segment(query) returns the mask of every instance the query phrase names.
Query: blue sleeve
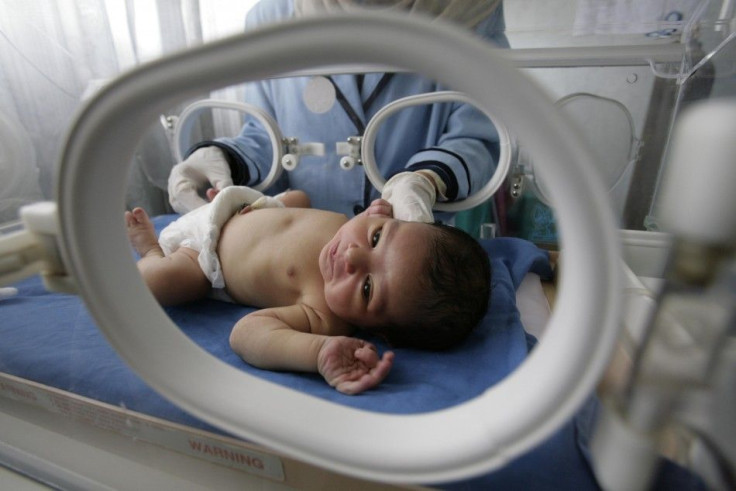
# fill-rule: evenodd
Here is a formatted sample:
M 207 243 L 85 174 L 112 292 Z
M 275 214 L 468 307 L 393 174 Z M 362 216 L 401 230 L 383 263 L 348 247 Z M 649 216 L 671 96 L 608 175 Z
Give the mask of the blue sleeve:
M 435 146 L 422 150 L 412 156 L 407 165 L 408 170 L 429 169 L 435 171 L 443 180 L 447 186 L 446 197 L 451 201 L 465 198 L 481 189 L 490 178 L 495 169 L 499 154 L 499 136 L 494 126 L 482 112 L 469 104 L 452 104 L 450 113 L 446 120 L 444 129 Z
M 239 136 L 232 138 L 219 138 L 214 141 L 200 143 L 195 148 L 208 145 L 216 145 L 225 152 L 235 185 L 245 185 L 252 186 L 261 182 L 268 174 L 272 164 L 273 155 L 270 137 L 259 121 L 247 115 Z M 246 16 L 245 25 L 246 31 L 281 20 L 293 17 L 293 5 L 291 0 L 269 0 L 260 2 L 253 7 Z M 268 81 L 251 82 L 246 85 L 244 101 L 261 108 L 275 118 L 270 85 Z
M 507 38 L 505 34 L 505 21 L 503 7 L 503 2 L 500 2 L 495 11 L 488 17 L 477 25 L 475 29 L 475 33 L 500 48 L 509 48 L 510 46 Z
M 219 147 L 226 151 L 231 169 L 234 184 L 252 186 L 258 184 L 267 176 L 272 164 L 273 155 L 271 139 L 262 124 L 252 116 L 246 116 L 243 126 L 238 136 L 231 138 L 219 138 L 215 141 Z M 254 82 L 248 84 L 245 90 L 245 101 L 266 111 L 275 119 L 275 117 L 268 93 L 268 82 Z
M 436 172 L 447 186 L 446 196 L 449 201 L 464 199 L 477 192 L 487 183 L 496 167 L 500 153 L 500 140 L 497 130 L 485 115 L 479 109 L 467 104 L 454 104 L 447 119 L 445 128 L 436 145 L 416 153 L 409 161 L 407 165 L 408 170 L 430 169 Z M 476 34 L 493 43 L 494 47 L 508 48 L 509 44 L 505 34 L 505 25 L 502 1 L 493 14 L 479 23 L 475 30 Z

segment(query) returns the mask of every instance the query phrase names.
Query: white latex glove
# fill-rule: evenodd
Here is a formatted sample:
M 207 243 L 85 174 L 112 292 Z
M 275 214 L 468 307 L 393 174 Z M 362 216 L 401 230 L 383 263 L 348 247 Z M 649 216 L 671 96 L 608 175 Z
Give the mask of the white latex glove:
M 168 182 L 169 201 L 174 210 L 181 215 L 198 208 L 208 202 L 197 193 L 200 188 L 213 187 L 218 190 L 233 185 L 230 168 L 221 149 L 212 146 L 201 148 L 192 153 L 187 159 L 172 168 Z
M 431 178 L 415 172 L 403 172 L 395 175 L 387 181 L 382 190 L 382 198 L 388 201 L 393 206 L 393 217 L 402 220 L 430 223 L 434 222 L 432 210 L 436 200 L 436 190 Z

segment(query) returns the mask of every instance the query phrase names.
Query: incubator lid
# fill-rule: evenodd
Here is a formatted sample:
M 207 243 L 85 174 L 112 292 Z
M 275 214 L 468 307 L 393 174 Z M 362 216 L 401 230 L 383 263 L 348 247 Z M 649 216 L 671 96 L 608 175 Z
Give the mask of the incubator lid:
M 628 109 L 620 101 L 589 93 L 574 93 L 560 99 L 555 104 L 573 123 L 594 157 L 590 162 L 599 174 L 607 191 L 611 193 L 623 179 L 634 160 L 638 146 L 632 117 Z M 534 169 L 543 163 L 533 161 L 521 142 L 519 150 L 518 166 L 522 168 L 534 194 L 547 205 L 551 205 L 549 198 L 550 194 L 548 186 Z
M 613 214 L 600 195 L 606 192 L 586 163 L 592 159 L 571 125 L 555 111 L 546 95 L 483 42 L 448 25 L 430 25 L 422 20 L 367 13 L 300 20 L 200 47 L 139 68 L 93 99 L 78 115 L 62 153 L 56 184 L 62 255 L 100 329 L 124 360 L 153 388 L 192 414 L 240 437 L 259 442 L 301 460 L 340 472 L 371 479 L 404 482 L 447 482 L 497 468 L 547 438 L 565 422 L 588 397 L 607 364 L 619 333 L 619 251 Z M 379 62 L 403 66 L 438 79 L 477 100 L 481 108 L 497 114 L 512 129 L 522 130 L 533 156 L 547 158 L 549 165 L 538 169 L 548 181 L 560 213 L 560 226 L 567 259 L 548 333 L 522 365 L 508 377 L 473 400 L 450 409 L 407 418 L 377 414 L 338 406 L 252 377 L 210 356 L 177 329 L 146 288 L 134 264 L 121 217 L 130 152 L 145 125 L 187 95 L 257 77 L 272 77 L 293 69 L 357 61 L 363 63 Z M 197 66 L 197 77 L 181 77 Z M 449 53 L 438 65 L 436 52 Z M 305 419 L 292 418 L 296 406 Z

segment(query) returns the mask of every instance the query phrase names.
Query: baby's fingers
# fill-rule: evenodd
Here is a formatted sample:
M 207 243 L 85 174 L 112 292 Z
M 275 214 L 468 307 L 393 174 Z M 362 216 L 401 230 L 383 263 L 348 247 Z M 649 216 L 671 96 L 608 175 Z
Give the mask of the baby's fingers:
M 375 366 L 378 362 L 380 358 L 378 354 L 377 350 L 375 346 L 369 343 L 365 343 L 365 344 L 355 350 L 354 355 L 355 359 L 365 364 L 369 367 Z
M 386 352 L 379 361 L 374 347 L 370 346 L 375 356 L 375 365 L 357 380 L 343 382 L 336 387 L 340 392 L 351 395 L 359 393 L 372 388 L 380 384 L 388 375 L 392 367 L 394 356 L 394 352 Z M 357 351 L 366 350 L 367 346 Z M 358 354 L 356 350 L 356 358 Z
M 379 199 L 374 200 L 366 210 L 365 212 L 367 216 L 378 216 L 393 217 L 393 212 L 392 205 L 387 201 L 383 199 L 379 198 Z

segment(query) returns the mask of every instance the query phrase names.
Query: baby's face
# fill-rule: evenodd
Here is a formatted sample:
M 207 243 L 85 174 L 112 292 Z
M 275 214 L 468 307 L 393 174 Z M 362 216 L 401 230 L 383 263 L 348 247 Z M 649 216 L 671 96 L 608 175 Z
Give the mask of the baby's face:
M 382 216 L 359 215 L 344 224 L 320 253 L 319 265 L 324 281 L 325 299 L 331 311 L 344 320 L 361 327 L 374 327 L 405 321 L 411 314 L 412 300 L 417 293 L 417 279 L 422 273 L 430 242 L 431 230 L 428 224 L 405 222 Z

